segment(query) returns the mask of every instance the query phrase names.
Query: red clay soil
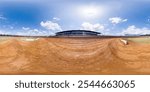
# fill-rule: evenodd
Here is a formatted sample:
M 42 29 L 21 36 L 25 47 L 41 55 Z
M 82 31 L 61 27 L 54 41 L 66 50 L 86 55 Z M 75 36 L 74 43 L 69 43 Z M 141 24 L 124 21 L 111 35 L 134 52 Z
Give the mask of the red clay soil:
M 20 40 L 17 38 L 13 38 L 8 40 L 0 42 L 0 74 L 150 74 L 150 45 L 146 44 L 140 44 L 132 42 L 131 43 L 130 41 L 128 45 L 125 45 L 121 42 L 119 38 L 109 38 L 111 39 L 101 38 L 41 38 L 32 42 Z

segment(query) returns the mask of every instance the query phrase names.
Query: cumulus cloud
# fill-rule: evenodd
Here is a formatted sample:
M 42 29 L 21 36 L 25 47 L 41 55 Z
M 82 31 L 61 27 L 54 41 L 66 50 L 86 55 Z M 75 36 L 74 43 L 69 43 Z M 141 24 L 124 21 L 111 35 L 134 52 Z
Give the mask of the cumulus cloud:
M 113 24 L 118 24 L 124 22 L 128 21 L 126 20 L 128 19 L 123 19 L 119 17 L 112 17 L 114 18 L 109 18 L 109 21 Z
M 50 21 L 43 22 L 43 21 L 39 24 L 46 29 L 54 31 L 62 31 L 62 30 L 61 26 L 57 23 Z
M 143 27 L 145 28 L 138 28 L 134 25 L 130 26 L 126 29 L 122 31 L 122 34 L 133 34 L 138 35 L 141 34 L 139 35 L 144 34 L 150 34 L 150 29 Z
M 88 22 L 84 22 L 83 24 L 82 22 L 81 28 L 82 30 L 86 30 L 99 31 L 104 30 L 104 26 L 98 23 L 96 24 L 92 24 Z

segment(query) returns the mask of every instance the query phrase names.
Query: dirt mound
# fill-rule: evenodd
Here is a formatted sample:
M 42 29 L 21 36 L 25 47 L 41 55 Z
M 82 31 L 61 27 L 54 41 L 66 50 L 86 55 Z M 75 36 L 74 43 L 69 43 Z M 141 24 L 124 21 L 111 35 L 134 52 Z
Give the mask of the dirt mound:
M 10 39 L 5 40 L 7 41 L 0 42 L 0 74 L 150 74 L 150 51 L 149 47 L 150 45 L 146 45 L 138 44 L 131 42 L 130 41 L 128 45 L 123 44 L 120 40 L 119 38 L 114 38 L 110 39 L 106 38 L 42 38 L 34 40 L 35 39 L 23 40 L 19 38 L 12 38 Z

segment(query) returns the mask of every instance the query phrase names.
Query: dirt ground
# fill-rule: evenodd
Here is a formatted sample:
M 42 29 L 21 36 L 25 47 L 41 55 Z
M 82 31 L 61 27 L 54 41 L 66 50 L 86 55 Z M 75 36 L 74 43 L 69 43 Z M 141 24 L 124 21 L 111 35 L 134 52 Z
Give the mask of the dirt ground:
M 128 45 L 123 44 L 120 40 L 122 38 L 49 38 L 29 39 L 25 39 L 12 37 L 12 38 L 0 40 L 0 74 L 83 74 L 137 74 L 150 74 L 150 44 L 144 44 L 136 43 L 131 41 L 130 40 Z

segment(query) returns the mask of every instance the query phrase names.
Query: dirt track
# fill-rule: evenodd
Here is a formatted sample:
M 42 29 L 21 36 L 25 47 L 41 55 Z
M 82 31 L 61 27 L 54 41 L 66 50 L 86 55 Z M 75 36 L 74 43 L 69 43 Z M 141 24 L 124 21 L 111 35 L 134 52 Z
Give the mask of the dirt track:
M 106 39 L 98 38 L 41 38 L 37 40 L 33 41 L 28 41 L 20 40 L 17 38 L 12 38 L 0 42 L 0 74 L 150 74 L 150 45 L 146 44 L 140 44 L 132 42 L 131 43 L 130 41 L 128 45 L 125 45 L 121 42 L 119 38 Z

